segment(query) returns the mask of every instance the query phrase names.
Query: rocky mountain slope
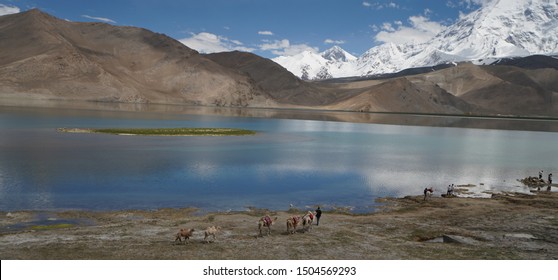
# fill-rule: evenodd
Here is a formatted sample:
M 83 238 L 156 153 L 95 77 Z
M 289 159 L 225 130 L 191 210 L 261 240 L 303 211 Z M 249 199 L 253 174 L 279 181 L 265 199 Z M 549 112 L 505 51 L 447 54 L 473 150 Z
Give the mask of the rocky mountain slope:
M 359 111 L 401 111 L 406 112 L 417 110 L 413 106 L 424 108 L 434 104 L 438 106 L 427 110 L 436 112 L 474 114 L 501 114 L 505 115 L 558 116 L 558 69 L 550 66 L 558 63 L 558 59 L 550 57 L 532 56 L 520 59 L 501 61 L 496 65 L 476 65 L 472 63 L 460 63 L 452 67 L 445 66 L 433 71 L 425 68 L 415 70 L 409 69 L 390 75 L 381 75 L 370 78 L 329 80 L 328 83 L 352 85 L 352 87 L 359 86 L 363 92 L 351 99 L 330 105 L 332 109 L 348 108 Z
M 249 53 L 234 51 L 204 55 L 208 58 L 225 67 L 238 70 L 250 76 L 261 89 L 268 94 L 275 100 L 282 104 L 288 104 L 291 106 L 319 106 L 329 104 L 338 100 L 355 94 L 353 90 L 340 90 L 335 86 L 327 84 L 315 83 L 311 83 L 300 79 L 276 63 L 268 59 Z
M 139 28 L 114 26 L 102 23 L 82 23 L 60 20 L 38 10 L 31 10 L 26 12 L 0 17 L 0 91 L 3 96 L 118 102 L 146 102 L 236 106 L 259 105 L 270 102 L 269 98 L 246 76 L 217 64 L 169 37 Z
M 81 100 L 111 102 L 180 104 L 241 107 L 296 108 L 374 112 L 389 112 L 463 114 L 558 115 L 558 63 L 554 57 L 536 56 L 516 60 L 510 59 L 497 61 L 497 65 L 485 66 L 466 63 L 444 65 L 437 67 L 405 70 L 396 75 L 381 75 L 368 78 L 308 82 L 300 79 L 275 62 L 250 53 L 234 52 L 201 55 L 173 39 L 141 28 L 116 26 L 100 23 L 77 23 L 60 20 L 36 10 L 0 17 L 0 97 L 38 99 Z M 330 53 L 330 56 L 342 61 L 348 58 Z

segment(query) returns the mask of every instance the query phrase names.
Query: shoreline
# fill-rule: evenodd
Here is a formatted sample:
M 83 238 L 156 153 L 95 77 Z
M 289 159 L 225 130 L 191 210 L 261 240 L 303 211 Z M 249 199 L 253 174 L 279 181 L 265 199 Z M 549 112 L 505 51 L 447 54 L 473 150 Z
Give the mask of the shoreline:
M 547 121 L 558 121 L 558 116 L 554 115 L 524 115 L 502 114 L 495 113 L 493 114 L 473 114 L 465 113 L 461 114 L 449 113 L 408 112 L 380 111 L 365 111 L 353 110 L 331 109 L 318 107 L 300 106 L 283 106 L 273 107 L 251 106 L 244 107 L 199 105 L 175 103 L 162 103 L 152 102 L 148 103 L 134 102 L 111 102 L 96 100 L 48 99 L 27 98 L 6 96 L 0 93 L 0 100 L 11 102 L 11 104 L 2 104 L 2 106 L 13 107 L 22 107 L 51 108 L 53 103 L 76 106 L 76 104 L 94 105 L 121 106 L 125 106 L 130 107 L 128 111 L 141 111 L 141 108 L 150 106 L 155 107 L 159 106 L 163 107 L 167 106 L 179 108 L 180 107 L 220 110 L 230 110 L 232 111 L 241 109 L 256 110 L 270 110 L 300 112 L 321 113 L 350 113 L 367 114 L 390 115 L 403 115 L 418 116 L 439 117 L 462 118 L 485 119 L 520 120 Z M 34 102 L 40 104 L 30 104 L 27 102 Z M 67 108 L 76 109 L 70 106 Z
M 240 260 L 261 259 L 461 259 L 557 259 L 558 253 L 558 192 L 540 192 L 533 195 L 511 193 L 494 195 L 490 198 L 431 197 L 424 201 L 422 196 L 409 196 L 401 198 L 385 198 L 377 199 L 385 205 L 376 212 L 365 214 L 337 213 L 325 210 L 319 225 L 306 232 L 300 229 L 294 234 L 288 234 L 285 221 L 290 216 L 304 214 L 306 210 L 271 211 L 266 209 L 251 209 L 247 211 L 208 213 L 197 215 L 195 208 L 146 210 L 95 211 L 76 210 L 57 212 L 24 211 L 0 212 L 0 259 L 236 259 Z M 278 218 L 270 236 L 259 237 L 257 222 L 263 214 Z M 173 241 L 178 228 L 192 228 L 197 229 L 191 239 L 184 244 Z M 204 243 L 203 229 L 213 225 L 221 227 L 214 242 Z M 33 221 L 37 220 L 37 213 L 49 223 L 41 227 L 32 227 Z M 15 225 L 28 225 L 9 232 L 4 230 Z M 266 245 L 269 249 L 261 250 Z

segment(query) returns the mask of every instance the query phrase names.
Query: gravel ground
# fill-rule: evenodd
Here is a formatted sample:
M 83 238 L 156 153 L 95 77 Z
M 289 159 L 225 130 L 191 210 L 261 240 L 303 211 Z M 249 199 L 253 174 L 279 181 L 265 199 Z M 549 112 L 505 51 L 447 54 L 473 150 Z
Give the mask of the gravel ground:
M 532 195 L 522 194 L 509 194 L 495 195 L 491 198 L 452 198 L 432 197 L 425 201 L 422 196 L 379 199 L 386 204 L 379 212 L 363 215 L 355 215 L 344 213 L 324 212 L 319 225 L 306 231 L 299 228 L 296 234 L 287 234 L 286 219 L 293 215 L 301 215 L 304 211 L 293 209 L 283 212 L 275 212 L 262 209 L 254 209 L 244 212 L 198 214 L 195 209 L 160 209 L 156 211 L 123 211 L 101 212 L 76 211 L 60 212 L 0 212 L 0 260 L 19 259 L 114 259 L 118 260 L 133 259 L 147 260 L 164 259 L 258 260 L 347 259 L 365 260 L 450 259 L 464 260 L 493 259 L 552 260 L 558 258 L 558 192 L 540 192 Z M 260 237 L 257 224 L 260 217 L 267 214 L 278 218 L 272 229 L 271 235 Z M 175 235 L 180 228 L 192 228 L 196 230 L 190 240 L 183 243 L 175 242 Z M 204 229 L 213 225 L 221 227 L 215 241 L 204 242 Z

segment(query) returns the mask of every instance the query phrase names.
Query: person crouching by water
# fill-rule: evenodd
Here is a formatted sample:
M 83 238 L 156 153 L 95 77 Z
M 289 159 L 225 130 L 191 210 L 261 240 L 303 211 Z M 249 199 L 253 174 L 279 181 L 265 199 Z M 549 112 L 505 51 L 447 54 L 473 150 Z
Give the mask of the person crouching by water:
M 319 206 L 318 206 L 316 210 L 315 211 L 316 215 L 315 213 L 317 224 L 318 226 L 319 224 L 320 218 L 322 214 L 322 212 Z
M 424 200 L 425 200 L 428 198 L 426 197 L 432 195 L 433 191 L 433 189 L 431 188 L 425 188 L 424 191 Z
M 448 187 L 446 195 L 447 197 L 454 196 L 454 184 L 450 184 L 452 185 L 448 185 Z

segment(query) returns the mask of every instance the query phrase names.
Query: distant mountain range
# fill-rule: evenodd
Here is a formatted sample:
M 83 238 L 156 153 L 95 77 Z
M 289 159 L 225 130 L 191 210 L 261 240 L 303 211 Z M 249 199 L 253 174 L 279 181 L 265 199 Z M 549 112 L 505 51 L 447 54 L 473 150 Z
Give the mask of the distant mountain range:
M 292 56 L 281 56 L 273 59 L 300 78 L 311 80 L 356 76 L 364 76 L 397 72 L 405 69 L 468 61 L 485 65 L 502 58 L 521 57 L 537 54 L 558 55 L 558 2 L 554 0 L 494 0 L 480 9 L 466 15 L 425 43 L 419 44 L 410 43 L 398 45 L 389 43 L 372 48 L 356 59 L 338 46 L 321 53 L 313 53 L 308 51 Z
M 0 99 L 13 98 L 28 100 L 40 99 L 93 101 L 100 102 L 154 103 L 233 107 L 290 108 L 370 112 L 392 112 L 471 115 L 489 115 L 558 116 L 558 59 L 548 56 L 533 56 L 492 60 L 493 65 L 476 65 L 472 63 L 451 63 L 430 67 L 412 68 L 389 74 L 309 82 L 299 78 L 274 61 L 246 52 L 230 52 L 202 55 L 170 37 L 140 28 L 116 26 L 103 23 L 83 23 L 61 20 L 35 9 L 24 13 L 0 16 Z M 321 54 L 322 58 L 339 65 L 358 60 L 339 48 Z

